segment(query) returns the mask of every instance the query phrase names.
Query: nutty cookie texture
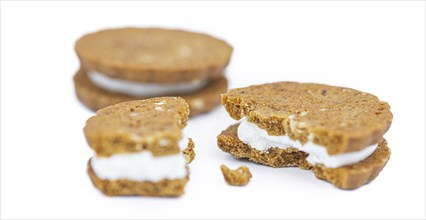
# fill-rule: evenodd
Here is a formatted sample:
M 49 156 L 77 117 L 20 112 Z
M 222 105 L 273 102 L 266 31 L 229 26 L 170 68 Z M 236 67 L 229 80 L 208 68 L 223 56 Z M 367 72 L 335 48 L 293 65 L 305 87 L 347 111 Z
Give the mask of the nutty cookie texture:
M 305 142 L 309 139 L 308 134 L 313 138 L 313 142 L 320 145 L 326 146 L 329 154 L 337 154 L 347 152 L 357 151 L 369 145 L 378 143 L 391 124 L 393 116 L 387 103 L 381 101 L 374 95 L 348 88 L 309 83 L 285 82 L 277 82 L 238 89 L 234 89 L 222 95 L 222 104 L 233 119 L 238 120 L 246 116 L 250 122 L 255 123 L 271 135 L 287 135 L 293 139 Z
M 82 65 L 74 77 L 75 91 L 79 100 L 90 109 L 96 110 L 122 102 L 162 96 L 180 96 L 188 102 L 193 116 L 210 111 L 220 104 L 220 94 L 226 92 L 228 84 L 225 74 L 225 70 L 230 61 L 233 49 L 227 42 L 206 34 L 174 29 L 152 28 L 137 28 L 130 27 L 126 28 L 108 29 L 87 34 L 78 39 L 75 45 L 75 51 Z
M 220 167 L 226 182 L 230 185 L 237 186 L 243 186 L 247 185 L 252 177 L 252 175 L 248 167 L 244 166 L 241 166 L 235 170 L 230 170 L 227 166 L 222 164 Z
M 195 146 L 193 141 L 191 140 L 193 139 L 189 139 L 189 143 L 187 148 L 183 151 L 183 153 L 188 164 L 190 164 L 195 158 L 196 154 L 194 148 Z
M 126 102 L 110 106 L 100 110 L 94 116 L 87 120 L 84 132 L 89 146 L 95 151 L 98 156 L 110 156 L 117 153 L 122 153 L 139 152 L 145 150 L 151 151 L 155 156 L 159 156 L 173 154 L 180 152 L 177 142 L 182 138 L 181 131 L 187 124 L 189 108 L 184 99 L 173 97 L 161 97 L 144 100 L 139 100 Z
M 183 98 L 175 97 L 159 97 L 150 99 L 130 101 L 110 106 L 98 111 L 95 116 L 88 119 L 84 128 L 84 133 L 89 146 L 95 151 L 95 156 L 89 160 L 87 172 L 95 187 L 108 196 L 125 196 L 129 195 L 169 197 L 175 197 L 183 194 L 185 186 L 189 179 L 189 169 L 187 165 L 195 158 L 194 143 L 191 138 L 186 138 L 182 131 L 187 123 L 190 108 Z
M 258 132 L 262 131 L 259 137 L 266 139 L 258 140 L 260 144 L 267 143 L 271 144 L 266 150 L 260 150 L 245 142 L 239 139 L 239 123 L 231 126 L 219 134 L 217 138 L 219 148 L 238 158 L 247 158 L 252 161 L 273 167 L 298 167 L 308 170 L 312 170 L 317 178 L 325 180 L 342 189 L 355 189 L 373 180 L 380 172 L 389 160 L 391 153 L 383 136 L 390 127 L 393 116 L 387 103 L 379 100 L 375 95 L 348 88 L 310 83 L 284 82 L 277 82 L 230 90 L 222 96 L 222 104 L 231 117 L 237 120 L 244 118 L 244 122 L 250 124 Z M 371 154 L 365 154 L 365 158 L 333 167 L 328 167 L 320 162 L 313 162 L 308 160 L 310 154 L 304 151 L 306 144 L 316 149 L 316 153 L 324 151 L 325 156 L 331 160 L 343 160 L 361 152 L 366 149 L 374 149 Z M 297 147 L 283 143 L 284 141 L 294 144 L 300 143 L 301 146 Z
M 233 49 L 229 44 L 224 41 L 205 34 L 173 29 L 151 28 L 121 28 L 103 30 L 85 35 L 78 40 L 75 45 L 75 50 L 79 58 L 84 69 L 92 69 L 103 73 L 109 76 L 140 82 L 161 83 L 166 83 L 189 82 L 200 79 L 207 78 L 217 78 L 223 74 L 224 68 L 228 65 Z
M 220 134 L 218 137 L 218 145 L 221 150 L 231 154 L 237 158 L 247 158 L 251 161 L 273 167 L 297 167 L 308 170 L 312 170 L 317 178 L 330 182 L 339 188 L 344 189 L 354 189 L 368 183 L 377 177 L 380 172 L 384 167 L 389 159 L 391 154 L 390 150 L 387 146 L 387 142 L 383 139 L 374 153 L 366 159 L 358 163 L 337 168 L 328 168 L 320 164 L 314 166 L 306 161 L 307 153 L 294 148 L 282 149 L 275 147 L 268 149 L 268 151 L 260 151 L 255 149 L 239 140 L 237 133 L 238 124 L 231 126 Z

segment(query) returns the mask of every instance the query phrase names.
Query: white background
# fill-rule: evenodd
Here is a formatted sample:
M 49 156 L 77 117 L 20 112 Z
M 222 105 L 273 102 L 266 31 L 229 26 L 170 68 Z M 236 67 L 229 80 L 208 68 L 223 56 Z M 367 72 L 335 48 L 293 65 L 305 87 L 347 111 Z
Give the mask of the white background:
M 289 218 L 425 218 L 425 2 L 338 1 L 318 2 L 306 1 L 266 2 L 70 2 L 1 2 L 1 218 Z M 196 142 L 197 159 L 190 165 L 191 179 L 186 188 L 186 194 L 178 199 L 133 197 L 108 198 L 93 187 L 86 173 L 86 161 L 94 154 L 86 144 L 82 130 L 86 119 L 93 114 L 78 102 L 74 94 L 72 76 L 80 65 L 72 48 L 77 38 L 86 33 L 99 29 L 119 26 L 156 26 L 180 28 L 210 33 L 226 40 L 236 48 L 227 73 L 232 88 L 267 82 L 284 81 L 316 82 L 350 87 L 377 95 L 380 99 L 390 103 L 394 117 L 393 125 L 386 135 L 392 152 L 390 161 L 375 181 L 357 190 L 343 191 L 326 182 L 317 180 L 311 172 L 292 168 L 275 169 L 235 159 L 219 150 L 216 144 L 216 134 L 234 122 L 221 107 L 208 114 L 189 120 L 188 133 Z M 219 168 L 223 162 L 233 168 L 242 165 L 250 166 L 254 179 L 245 187 L 231 187 L 225 183 Z

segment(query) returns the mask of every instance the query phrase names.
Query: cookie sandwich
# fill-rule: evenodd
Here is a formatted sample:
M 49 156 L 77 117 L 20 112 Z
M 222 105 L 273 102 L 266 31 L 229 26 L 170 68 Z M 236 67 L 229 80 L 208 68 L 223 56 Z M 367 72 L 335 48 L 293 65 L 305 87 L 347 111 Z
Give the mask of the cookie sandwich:
M 218 145 L 220 149 L 239 158 L 247 158 L 252 161 L 273 167 L 298 167 L 305 169 L 312 170 L 317 178 L 325 180 L 342 189 L 352 189 L 362 186 L 375 178 L 387 163 L 391 153 L 383 136 L 389 128 L 393 117 L 388 104 L 380 100 L 374 95 L 347 88 L 309 83 L 283 82 L 272 83 L 231 90 L 222 95 L 222 104 L 231 117 L 241 121 L 223 131 L 218 137 Z
M 191 116 L 206 112 L 211 110 L 220 104 L 220 94 L 226 92 L 228 83 L 224 73 L 230 60 L 233 49 L 229 44 L 224 41 L 208 35 L 180 30 L 153 28 L 122 28 L 102 30 L 82 36 L 75 44 L 75 50 L 82 65 L 74 77 L 75 88 L 78 99 L 90 109 L 95 110 L 117 103 L 132 100 L 163 96 L 179 96 L 184 98 L 189 104 L 191 111 Z
M 84 133 L 89 146 L 94 150 L 95 154 L 88 162 L 88 173 L 94 185 L 105 194 L 110 196 L 129 195 L 154 196 L 179 196 L 183 194 L 185 186 L 189 178 L 189 174 L 187 165 L 193 158 L 194 154 L 193 150 L 194 144 L 191 139 L 187 138 L 181 130 L 186 126 L 190 109 L 184 99 L 173 97 L 144 99 L 121 103 L 101 109 L 94 116 L 87 120 Z

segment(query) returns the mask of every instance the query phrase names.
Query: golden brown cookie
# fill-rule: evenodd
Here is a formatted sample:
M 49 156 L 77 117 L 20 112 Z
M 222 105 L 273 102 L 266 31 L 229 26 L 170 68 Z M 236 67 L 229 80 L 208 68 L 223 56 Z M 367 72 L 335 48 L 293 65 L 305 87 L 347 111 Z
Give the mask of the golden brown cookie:
M 184 149 L 183 153 L 188 164 L 190 164 L 195 158 L 196 154 L 194 148 L 195 148 L 195 144 L 193 143 L 192 139 L 189 139 L 189 143 L 185 150 Z
M 82 36 L 75 44 L 75 50 L 82 66 L 74 78 L 77 96 L 81 102 L 92 110 L 96 110 L 117 103 L 130 100 L 169 96 L 180 96 L 185 98 L 191 107 L 191 116 L 210 111 L 220 103 L 219 95 L 227 90 L 227 81 L 224 75 L 225 70 L 230 60 L 233 50 L 231 46 L 224 41 L 205 34 L 172 29 L 152 28 L 119 28 L 102 30 Z
M 379 142 L 385 132 L 389 129 L 393 117 L 388 104 L 381 101 L 374 95 L 348 88 L 309 83 L 283 82 L 257 85 L 244 88 L 234 89 L 222 95 L 222 104 L 231 116 L 237 120 L 246 117 L 251 122 L 266 130 L 271 135 L 286 135 L 303 143 L 309 139 L 308 135 L 313 136 L 313 142 L 320 145 L 326 146 L 329 154 L 336 154 L 361 150 L 365 147 Z
M 343 189 L 354 189 L 374 179 L 386 164 L 390 156 L 390 151 L 386 142 L 382 137 L 390 127 L 393 117 L 388 104 L 381 101 L 374 95 L 347 88 L 312 83 L 278 82 L 230 90 L 222 96 L 222 103 L 230 116 L 237 120 L 243 119 L 239 124 L 231 126 L 218 136 L 218 144 L 221 149 L 239 158 L 247 158 L 255 162 L 274 167 L 299 167 L 303 169 L 312 169 L 317 177 L 326 180 Z
M 218 137 L 218 147 L 224 151 L 231 154 L 237 158 L 247 158 L 251 161 L 273 167 L 299 167 L 303 169 L 308 169 L 313 170 L 317 178 L 330 182 L 342 189 L 355 189 L 373 180 L 380 172 L 386 164 L 390 157 L 391 152 L 387 146 L 387 142 L 384 139 L 380 142 L 378 147 L 372 155 L 366 159 L 358 163 L 337 168 L 328 168 L 320 164 L 313 166 L 306 161 L 307 154 L 304 152 L 294 148 L 283 149 L 276 147 L 271 148 L 266 151 L 260 151 L 244 143 L 240 140 L 238 138 L 237 132 L 238 124 L 236 124 L 223 131 Z
M 78 98 L 84 105 L 93 110 L 97 110 L 111 105 L 126 101 L 150 98 L 148 97 L 138 97 L 105 90 L 96 86 L 89 80 L 85 71 L 80 69 L 74 77 L 75 90 Z M 193 116 L 212 110 L 220 103 L 220 94 L 226 92 L 228 84 L 227 80 L 224 76 L 220 76 L 219 78 L 212 81 L 205 87 L 198 91 L 192 93 L 180 95 L 183 98 L 189 103 L 190 109 L 190 115 Z
M 96 154 L 89 162 L 88 173 L 95 186 L 108 195 L 134 195 L 157 196 L 174 196 L 181 195 L 188 178 L 187 160 L 183 152 L 192 152 L 192 157 L 195 157 L 193 140 L 187 137 L 181 132 L 188 120 L 189 108 L 184 99 L 176 97 L 160 97 L 148 99 L 125 102 L 104 108 L 98 111 L 96 115 L 87 120 L 84 132 L 87 142 Z
M 88 119 L 84 128 L 84 133 L 89 146 L 95 151 L 98 156 L 110 156 L 117 153 L 128 152 L 126 153 L 148 150 L 156 156 L 171 154 L 175 154 L 179 152 L 178 141 L 183 138 L 181 130 L 185 127 L 188 119 L 188 105 L 183 98 L 169 97 L 159 97 L 150 99 L 125 102 L 110 106 L 99 110 L 96 115 Z
M 208 78 L 219 78 L 223 73 L 224 68 L 228 65 L 233 49 L 229 44 L 224 41 L 205 34 L 198 33 L 179 30 L 155 28 L 120 28 L 103 30 L 85 35 L 76 42 L 75 50 L 81 62 L 82 68 L 95 70 L 109 76 L 140 82 L 159 83 L 166 83 L 170 84 L 180 82 L 188 82 Z
M 229 185 L 238 186 L 243 186 L 247 185 L 252 177 L 252 175 L 248 167 L 244 166 L 241 166 L 235 170 L 230 170 L 227 166 L 222 164 L 220 167 L 225 180 Z

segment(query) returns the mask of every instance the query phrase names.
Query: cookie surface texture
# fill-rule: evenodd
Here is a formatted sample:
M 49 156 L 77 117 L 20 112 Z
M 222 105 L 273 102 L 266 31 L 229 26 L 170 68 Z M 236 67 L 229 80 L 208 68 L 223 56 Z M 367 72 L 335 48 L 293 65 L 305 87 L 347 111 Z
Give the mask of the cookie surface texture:
M 75 50 L 81 62 L 83 69 L 92 69 L 110 76 L 135 81 L 157 83 L 167 83 L 188 82 L 206 78 L 217 78 L 222 74 L 224 69 L 228 64 L 233 50 L 231 46 L 224 41 L 205 34 L 172 29 L 150 28 L 121 28 L 119 29 L 113 29 L 103 30 L 85 35 L 76 42 Z
M 238 120 L 244 117 L 264 129 L 271 135 L 287 135 L 293 139 L 305 142 L 311 139 L 315 143 L 327 147 L 328 154 L 336 154 L 361 150 L 365 147 L 379 142 L 385 132 L 389 129 L 393 117 L 388 104 L 379 100 L 376 96 L 348 88 L 309 83 L 279 82 L 232 90 L 222 95 L 222 103 L 232 118 Z
M 284 82 L 279 82 L 234 89 L 222 95 L 222 104 L 231 117 L 237 120 L 243 119 L 238 123 L 227 128 L 217 138 L 219 148 L 228 153 L 238 158 L 247 158 L 251 161 L 273 167 L 297 167 L 313 171 L 317 178 L 325 180 L 342 189 L 353 189 L 361 186 L 373 180 L 383 168 L 389 159 L 391 153 L 383 136 L 391 125 L 393 116 L 387 103 L 379 100 L 375 95 L 348 88 L 310 83 Z
M 308 170 L 313 170 L 317 178 L 330 182 L 336 186 L 343 189 L 355 189 L 373 180 L 380 172 L 384 167 L 389 159 L 391 154 L 390 150 L 387 146 L 386 140 L 382 140 L 374 153 L 366 159 L 356 164 L 335 168 L 328 168 L 322 165 L 312 165 L 306 161 L 307 154 L 294 148 L 282 149 L 275 147 L 268 149 L 268 151 L 260 151 L 244 143 L 238 139 L 237 132 L 238 124 L 236 124 L 223 131 L 218 137 L 218 147 L 225 152 L 229 153 L 237 158 L 246 158 L 254 162 L 273 167 L 297 167 Z
M 84 132 L 87 142 L 96 155 L 90 159 L 88 165 L 88 174 L 94 185 L 105 194 L 110 196 L 127 195 L 158 196 L 178 196 L 184 194 L 184 188 L 189 178 L 189 170 L 187 164 L 195 157 L 194 144 L 191 138 L 186 137 L 182 130 L 186 126 L 190 108 L 184 99 L 176 97 L 159 97 L 148 99 L 131 101 L 117 104 L 99 110 L 96 115 L 88 119 L 84 128 Z

